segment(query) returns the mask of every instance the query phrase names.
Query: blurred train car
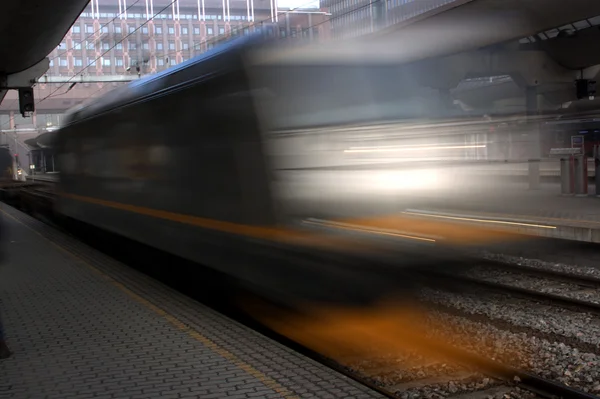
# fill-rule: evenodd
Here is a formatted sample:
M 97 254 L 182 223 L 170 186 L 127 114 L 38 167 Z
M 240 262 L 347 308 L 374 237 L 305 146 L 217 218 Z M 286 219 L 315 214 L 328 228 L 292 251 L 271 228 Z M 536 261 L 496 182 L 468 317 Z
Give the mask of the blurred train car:
M 61 180 L 57 211 L 66 216 L 135 240 L 232 275 L 268 295 L 313 301 L 330 300 L 340 301 L 370 299 L 393 292 L 406 282 L 405 270 L 443 264 L 447 268 L 462 261 L 463 257 L 452 249 L 432 248 L 436 240 L 428 237 L 385 233 L 369 240 L 350 232 L 302 223 L 311 213 L 306 209 L 300 211 L 285 193 L 289 169 L 334 165 L 337 159 L 326 151 L 305 151 L 294 132 L 328 128 L 339 124 L 381 120 L 390 117 L 382 107 L 360 109 L 373 102 L 358 79 L 373 74 L 395 74 L 395 65 L 298 65 L 294 58 L 271 57 L 281 52 L 261 37 L 245 37 L 231 42 L 164 72 L 135 81 L 73 111 L 57 134 Z M 360 188 L 360 207 L 345 207 L 337 216 L 351 217 L 379 210 L 381 205 L 362 172 L 354 175 L 354 186 Z M 395 93 L 378 80 L 370 82 L 387 101 Z M 334 146 L 346 145 L 345 134 L 331 137 Z M 356 84 L 353 90 L 343 89 L 350 80 Z M 333 78 L 339 83 L 326 85 Z M 305 139 L 315 138 L 309 131 Z
M 14 180 L 14 174 L 13 170 L 14 164 L 14 160 L 8 146 L 0 146 L 0 181 L 5 182 L 9 182 Z

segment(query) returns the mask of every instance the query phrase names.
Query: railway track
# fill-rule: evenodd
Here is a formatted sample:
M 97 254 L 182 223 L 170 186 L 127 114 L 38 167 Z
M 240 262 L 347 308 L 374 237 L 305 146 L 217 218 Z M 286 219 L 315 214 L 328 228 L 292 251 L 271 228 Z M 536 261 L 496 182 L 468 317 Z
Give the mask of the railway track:
M 422 378 L 389 385 L 373 382 L 378 380 L 379 374 L 389 373 L 390 369 L 373 373 L 361 374 L 352 371 L 348 371 L 346 367 L 338 364 L 328 364 L 329 366 L 358 381 L 375 389 L 389 398 L 395 398 L 402 397 L 402 394 L 411 390 L 422 390 L 427 387 L 433 393 L 427 396 L 440 397 L 450 396 L 458 398 L 463 397 L 473 397 L 488 398 L 498 392 L 502 392 L 504 398 L 515 397 L 510 395 L 511 392 L 526 391 L 532 397 L 575 399 L 598 399 L 598 396 L 544 378 L 528 372 L 496 364 L 483 367 L 476 371 L 470 371 L 457 372 L 448 376 L 435 376 Z M 476 389 L 462 390 L 461 386 L 470 386 Z
M 379 363 L 372 369 L 367 368 L 360 372 L 348 369 L 344 362 L 333 362 L 317 353 L 313 354 L 314 358 L 364 384 L 372 387 L 390 398 L 399 398 L 406 391 L 431 387 L 432 394 L 426 397 L 450 397 L 489 398 L 491 393 L 501 392 L 504 398 L 514 397 L 515 388 L 528 392 L 533 397 L 576 399 L 598 399 L 598 396 L 568 386 L 559 382 L 553 381 L 530 372 L 513 367 L 459 348 L 443 345 L 430 341 L 428 345 L 441 355 L 454 359 L 460 359 L 460 364 L 466 368 L 457 370 L 448 375 L 440 375 L 428 376 L 390 384 L 382 383 L 382 376 L 391 373 L 406 373 L 402 366 L 397 364 L 395 359 L 391 359 L 388 365 Z M 470 385 L 473 389 L 461 390 L 461 386 Z
M 408 363 L 402 363 L 395 355 L 384 359 L 379 355 L 357 357 L 356 355 L 332 357 L 315 350 L 302 342 L 277 331 L 250 316 L 246 315 L 246 324 L 258 331 L 299 352 L 365 385 L 389 398 L 441 398 L 445 397 L 474 399 L 507 398 L 531 398 L 535 397 L 575 399 L 600 399 L 595 395 L 541 376 L 533 372 L 514 367 L 485 355 L 481 355 L 458 346 L 450 345 L 431 338 L 423 339 L 419 332 L 404 331 L 397 339 L 410 346 L 413 339 L 417 348 L 428 347 L 427 352 L 435 352 L 437 357 L 448 359 L 442 363 L 429 364 L 433 367 L 450 365 L 448 373 L 426 373 L 414 372 L 411 378 L 392 378 L 400 374 L 409 375 Z M 429 391 L 428 395 L 414 394 L 418 392 Z M 357 366 L 357 364 L 374 363 L 370 366 Z
M 424 278 L 433 276 L 442 281 L 454 283 L 454 289 L 467 288 L 476 288 L 488 291 L 492 291 L 531 300 L 541 301 L 554 305 L 585 312 L 600 314 L 600 295 L 593 295 L 600 287 L 600 279 L 596 277 L 579 275 L 572 273 L 518 265 L 498 261 L 486 260 L 466 274 L 450 274 L 438 271 L 434 272 L 429 271 L 425 274 Z M 591 293 L 585 300 L 580 297 L 580 292 Z
M 514 331 L 512 327 L 507 327 L 513 318 L 504 319 L 500 314 L 512 308 L 503 306 L 502 296 L 514 297 L 517 301 L 509 301 L 513 308 L 523 300 L 535 302 L 545 305 L 540 307 L 550 314 L 555 314 L 552 308 L 561 307 L 566 309 L 555 313 L 558 318 L 566 314 L 581 314 L 582 318 L 589 317 L 594 320 L 590 313 L 596 314 L 600 313 L 600 281 L 598 277 L 579 274 L 569 271 L 561 271 L 540 267 L 533 267 L 492 260 L 485 260 L 479 266 L 462 275 L 451 275 L 440 272 L 436 272 L 431 280 L 444 283 L 432 289 L 455 292 L 450 303 L 444 302 L 445 296 L 433 296 L 431 304 L 442 312 L 482 323 L 491 325 L 506 331 Z M 579 390 L 564 390 L 552 381 L 528 372 L 521 372 L 517 369 L 507 368 L 499 371 L 503 376 L 488 374 L 504 380 L 512 374 L 519 379 L 519 384 L 543 396 L 548 396 L 548 391 L 556 390 L 556 397 L 597 397 L 589 393 Z M 515 324 L 516 334 L 526 334 L 530 337 L 542 336 L 556 339 L 558 343 L 564 342 L 577 348 L 583 342 L 572 336 L 559 337 L 554 329 L 546 332 L 524 327 L 529 323 L 524 319 L 525 324 Z M 485 293 L 493 292 L 488 301 L 493 310 L 489 313 L 479 313 L 485 301 Z M 537 309 L 536 305 L 530 308 L 524 301 L 521 307 L 523 314 L 529 313 L 528 309 Z M 583 351 L 587 353 L 597 353 L 597 346 L 591 349 L 582 344 Z M 545 318 L 537 319 L 539 312 L 535 310 L 530 317 L 543 322 Z M 464 294 L 467 298 L 463 305 L 459 305 Z M 599 392 L 600 385 L 596 385 L 592 392 Z M 479 305 L 472 301 L 474 297 L 479 297 Z M 426 293 L 423 298 L 428 304 L 430 299 Z M 484 320 L 487 314 L 491 317 L 488 321 Z M 515 315 L 514 319 L 524 317 Z M 583 293 L 584 298 L 577 298 Z M 430 278 L 432 273 L 427 273 Z
M 558 281 L 596 288 L 600 288 L 600 278 L 592 276 L 587 276 L 570 272 L 559 271 L 545 268 L 536 268 L 528 266 L 495 260 L 485 259 L 481 264 L 481 266 L 487 268 L 500 269 L 505 271 L 528 275 L 545 278 L 551 278 Z

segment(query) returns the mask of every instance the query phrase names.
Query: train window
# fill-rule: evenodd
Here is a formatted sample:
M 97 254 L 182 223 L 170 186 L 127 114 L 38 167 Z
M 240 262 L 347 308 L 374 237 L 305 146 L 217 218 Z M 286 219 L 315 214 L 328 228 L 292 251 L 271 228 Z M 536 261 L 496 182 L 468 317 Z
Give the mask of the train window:
M 261 112 L 269 119 L 269 124 L 275 129 L 289 129 L 314 126 L 355 123 L 378 120 L 395 120 L 414 115 L 418 111 L 420 106 L 418 102 L 411 103 L 403 101 L 402 90 L 404 82 L 398 68 L 393 65 L 353 65 L 291 66 L 282 66 L 261 67 L 257 70 L 255 87 L 267 87 L 273 94 L 270 99 L 265 98 L 260 103 Z

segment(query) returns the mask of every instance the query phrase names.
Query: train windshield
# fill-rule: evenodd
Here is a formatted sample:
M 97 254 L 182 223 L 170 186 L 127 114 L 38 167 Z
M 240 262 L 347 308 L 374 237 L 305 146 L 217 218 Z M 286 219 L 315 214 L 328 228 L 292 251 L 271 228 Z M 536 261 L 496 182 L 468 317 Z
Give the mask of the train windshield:
M 255 87 L 259 89 L 258 102 L 271 130 L 289 130 L 325 126 L 380 122 L 419 117 L 429 112 L 418 97 L 408 96 L 412 85 L 407 79 L 403 70 L 397 65 L 278 65 L 274 66 L 262 66 L 256 76 Z

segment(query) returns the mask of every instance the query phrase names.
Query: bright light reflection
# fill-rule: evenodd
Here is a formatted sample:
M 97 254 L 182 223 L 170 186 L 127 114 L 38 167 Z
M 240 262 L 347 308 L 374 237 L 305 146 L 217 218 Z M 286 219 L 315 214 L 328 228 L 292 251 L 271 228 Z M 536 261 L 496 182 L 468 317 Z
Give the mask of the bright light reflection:
M 461 145 L 459 146 L 440 146 L 418 147 L 395 147 L 391 146 L 369 147 L 353 147 L 343 152 L 350 153 L 378 152 L 390 152 L 413 151 L 440 150 L 453 149 L 466 149 L 485 148 L 487 145 Z
M 438 174 L 433 170 L 405 170 L 403 171 L 387 171 L 376 174 L 376 182 L 381 188 L 393 190 L 405 189 L 418 189 L 433 188 L 437 186 L 439 181 Z

